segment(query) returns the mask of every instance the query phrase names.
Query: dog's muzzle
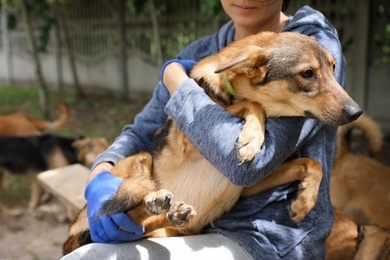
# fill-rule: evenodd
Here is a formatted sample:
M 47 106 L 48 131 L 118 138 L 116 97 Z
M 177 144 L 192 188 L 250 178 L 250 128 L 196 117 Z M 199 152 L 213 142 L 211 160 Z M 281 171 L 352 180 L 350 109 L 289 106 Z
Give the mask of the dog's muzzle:
M 343 109 L 343 113 L 345 117 L 346 117 L 349 122 L 355 121 L 357 119 L 363 114 L 363 110 L 359 107 L 361 106 L 355 105 L 357 106 L 347 106 Z

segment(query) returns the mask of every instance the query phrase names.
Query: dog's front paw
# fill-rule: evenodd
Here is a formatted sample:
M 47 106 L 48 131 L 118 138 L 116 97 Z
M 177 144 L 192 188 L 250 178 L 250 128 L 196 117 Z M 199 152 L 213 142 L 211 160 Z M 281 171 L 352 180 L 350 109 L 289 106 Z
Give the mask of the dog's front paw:
M 244 125 L 239 137 L 236 147 L 238 153 L 238 157 L 242 163 L 244 163 L 252 160 L 260 150 L 264 142 L 264 136 L 263 132 L 259 130 L 262 127 L 257 124 L 248 122 Z
M 183 202 L 176 202 L 171 208 L 169 212 L 167 213 L 167 217 L 171 224 L 173 226 L 182 228 L 188 225 L 189 221 L 195 217 L 196 213 L 192 206 L 187 205 Z
M 152 215 L 157 215 L 161 214 L 166 213 L 170 210 L 171 206 L 171 202 L 173 198 L 173 195 L 168 191 L 164 189 L 161 189 L 160 191 L 154 192 L 149 193 L 144 199 L 144 201 L 146 206 L 146 210 Z

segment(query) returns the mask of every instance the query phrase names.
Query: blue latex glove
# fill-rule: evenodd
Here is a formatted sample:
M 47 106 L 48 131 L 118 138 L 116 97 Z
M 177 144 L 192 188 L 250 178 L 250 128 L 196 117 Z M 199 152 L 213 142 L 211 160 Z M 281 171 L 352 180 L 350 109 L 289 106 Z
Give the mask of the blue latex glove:
M 174 59 L 167 61 L 163 66 L 160 75 L 160 79 L 163 85 L 165 86 L 164 84 L 163 77 L 166 66 L 167 66 L 171 63 L 175 62 L 179 63 L 183 66 L 185 70 L 187 75 L 189 75 L 192 68 L 197 62 L 193 60 L 185 60 Z
M 113 175 L 107 171 L 103 171 L 96 175 L 89 183 L 86 188 L 84 195 L 87 201 L 87 212 L 90 229 L 91 238 L 93 242 L 106 243 L 118 243 L 136 240 L 142 238 L 144 231 L 144 227 L 132 221 L 125 213 L 121 213 L 110 215 L 98 215 L 98 213 L 105 201 L 106 201 L 117 191 L 123 180 Z

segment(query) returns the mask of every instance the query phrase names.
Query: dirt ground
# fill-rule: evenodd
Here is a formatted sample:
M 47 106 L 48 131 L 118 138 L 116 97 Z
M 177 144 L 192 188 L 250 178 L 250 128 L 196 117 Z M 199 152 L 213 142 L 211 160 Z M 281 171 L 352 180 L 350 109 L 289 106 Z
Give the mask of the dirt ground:
M 54 219 L 40 219 L 29 214 L 25 214 L 19 217 L 10 217 L 5 220 L 3 219 L 0 224 L 0 259 L 3 260 L 29 260 L 33 259 L 38 260 L 50 260 L 59 259 L 62 255 L 62 245 L 67 237 L 68 223 L 59 222 Z
M 65 222 L 59 221 L 60 218 L 51 213 L 45 213 L 33 215 L 27 214 L 26 213 L 18 217 L 6 217 L 2 216 L 0 220 L 0 260 L 9 260 L 13 259 L 24 260 L 48 260 L 59 259 L 62 254 L 62 244 L 66 239 L 69 222 Z M 388 165 L 390 165 L 390 146 L 389 142 L 386 142 L 382 151 L 378 157 L 378 159 Z M 61 206 L 58 201 L 52 200 L 47 204 L 52 207 Z M 62 213 L 58 209 L 53 211 Z M 60 217 L 64 215 L 59 214 Z

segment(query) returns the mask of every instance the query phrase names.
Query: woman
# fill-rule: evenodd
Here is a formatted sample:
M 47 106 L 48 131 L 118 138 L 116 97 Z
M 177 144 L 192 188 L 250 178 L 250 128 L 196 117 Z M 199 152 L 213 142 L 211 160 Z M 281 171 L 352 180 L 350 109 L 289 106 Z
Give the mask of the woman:
M 121 134 L 106 152 L 99 156 L 93 168 L 85 194 L 88 202 L 88 212 L 93 242 L 114 243 L 136 240 L 142 236 L 143 227 L 134 223 L 123 214 L 92 218 L 99 207 L 120 186 L 121 180 L 110 175 L 108 171 L 121 158 L 143 151 L 149 150 L 153 134 L 164 124 L 167 115 L 171 116 L 177 125 L 186 135 L 193 146 L 234 184 L 242 186 L 251 186 L 266 176 L 285 160 L 301 157 L 310 157 L 319 161 L 323 167 L 324 176 L 322 181 L 316 206 L 301 223 L 295 225 L 290 221 L 287 208 L 298 189 L 298 183 L 292 183 L 240 200 L 232 211 L 213 223 L 205 229 L 206 234 L 194 236 L 145 240 L 119 244 L 93 244 L 84 246 L 63 259 L 77 259 L 81 256 L 102 259 L 106 257 L 129 258 L 197 258 L 204 257 L 218 259 L 325 259 L 325 241 L 331 230 L 333 222 L 333 212 L 329 197 L 329 178 L 334 152 L 334 142 L 336 129 L 325 125 L 313 119 L 295 118 L 271 118 L 266 121 L 266 139 L 262 149 L 252 162 L 240 165 L 234 150 L 234 145 L 243 124 L 242 120 L 230 114 L 213 102 L 193 80 L 188 78 L 186 71 L 179 63 L 171 63 L 163 69 L 164 85 L 161 81 L 155 89 L 153 97 L 142 112 L 135 119 L 134 124 L 126 126 Z M 232 20 L 223 26 L 217 33 L 194 42 L 179 53 L 178 59 L 197 61 L 218 51 L 233 41 L 261 31 L 291 31 L 313 36 L 336 58 L 336 77 L 340 84 L 345 88 L 345 65 L 340 44 L 335 30 L 322 14 L 306 6 L 302 8 L 291 18 L 284 13 L 289 1 L 277 0 L 221 0 L 223 8 Z M 215 125 L 223 129 L 219 131 L 213 131 Z M 124 227 L 127 231 L 119 229 L 118 226 Z

